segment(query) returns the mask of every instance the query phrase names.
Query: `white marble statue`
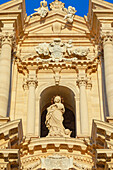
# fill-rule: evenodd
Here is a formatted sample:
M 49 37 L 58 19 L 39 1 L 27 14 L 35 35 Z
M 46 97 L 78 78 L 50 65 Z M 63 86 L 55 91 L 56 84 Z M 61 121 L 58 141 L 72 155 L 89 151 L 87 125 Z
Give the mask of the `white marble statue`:
M 66 42 L 66 49 L 69 56 L 72 55 L 73 51 L 73 47 L 72 42 L 74 41 L 70 40 L 69 40 L 67 44 Z
M 43 18 L 47 16 L 49 10 L 47 6 L 47 1 L 44 0 L 40 2 L 40 7 L 37 9 L 33 9 L 38 12 L 36 12 L 30 16 L 33 16 L 40 15 L 41 18 Z
M 63 18 L 66 19 L 68 23 L 72 24 L 73 23 L 74 15 L 76 12 L 75 8 L 71 6 L 69 6 L 68 9 L 64 8 L 63 10 L 67 12 L 67 15 Z
M 61 98 L 60 96 L 56 96 L 54 99 L 54 104 L 53 104 L 49 107 L 47 109 L 46 121 L 45 122 L 46 126 L 49 130 L 48 136 L 46 137 L 70 137 L 71 131 L 69 129 L 65 129 L 63 125 L 63 115 L 65 111 L 64 105 L 61 102 Z

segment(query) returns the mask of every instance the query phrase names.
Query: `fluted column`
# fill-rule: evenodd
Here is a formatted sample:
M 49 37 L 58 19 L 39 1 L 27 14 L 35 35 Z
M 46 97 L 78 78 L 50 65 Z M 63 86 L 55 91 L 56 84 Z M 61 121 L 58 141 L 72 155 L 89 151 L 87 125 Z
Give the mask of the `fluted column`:
M 2 41 L 1 45 L 2 45 L 1 49 L 0 66 L 0 116 L 6 117 L 7 115 L 8 100 L 9 96 L 10 79 L 11 65 L 11 56 L 12 46 L 13 38 L 13 34 L 9 33 L 7 33 L 3 32 L 1 36 Z
M 103 44 L 104 56 L 104 60 L 105 74 L 106 90 L 107 95 L 107 99 L 109 112 L 109 116 L 112 117 L 113 117 L 113 37 L 110 33 L 105 35 L 104 33 L 103 40 Z
M 88 135 L 89 133 L 89 127 L 88 114 L 87 99 L 86 91 L 87 79 L 85 78 L 78 78 L 78 84 L 80 91 L 80 115 L 81 129 L 81 134 L 84 135 Z
M 35 135 L 35 124 L 36 108 L 36 99 L 35 90 L 37 86 L 37 80 L 35 76 L 29 75 L 29 76 L 27 80 L 28 88 L 29 92 L 28 90 L 28 104 L 27 119 L 27 135 L 30 136 L 31 136 Z

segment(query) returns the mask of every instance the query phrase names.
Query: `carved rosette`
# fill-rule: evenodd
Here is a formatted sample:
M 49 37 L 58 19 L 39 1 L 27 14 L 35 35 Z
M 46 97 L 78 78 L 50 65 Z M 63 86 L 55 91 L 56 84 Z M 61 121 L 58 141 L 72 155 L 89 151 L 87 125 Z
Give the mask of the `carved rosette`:
M 15 40 L 13 32 L 12 34 L 7 32 L 6 33 L 2 33 L 0 36 L 0 37 L 2 41 L 2 46 L 5 44 L 7 44 L 11 46 L 15 43 L 14 39 Z

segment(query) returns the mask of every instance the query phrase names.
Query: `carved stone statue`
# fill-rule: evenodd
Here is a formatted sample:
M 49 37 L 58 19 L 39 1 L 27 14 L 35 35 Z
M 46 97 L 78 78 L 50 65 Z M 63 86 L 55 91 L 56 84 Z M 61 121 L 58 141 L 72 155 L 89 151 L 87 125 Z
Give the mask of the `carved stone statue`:
M 73 51 L 73 49 L 72 40 L 69 40 L 68 43 L 66 43 L 67 52 L 69 56 L 72 55 Z
M 49 130 L 49 133 L 47 137 L 70 137 L 71 131 L 69 129 L 65 129 L 63 125 L 63 115 L 65 111 L 64 105 L 61 102 L 61 98 L 60 96 L 56 96 L 54 99 L 54 104 L 53 104 L 49 107 L 47 109 L 46 121 L 45 122 L 46 126 Z
M 74 15 L 76 12 L 75 8 L 71 6 L 69 6 L 68 9 L 64 8 L 63 10 L 67 12 L 67 15 L 63 18 L 67 20 L 67 22 L 72 24 L 73 23 Z
M 47 17 L 45 16 L 47 15 L 49 10 L 47 6 L 47 1 L 44 0 L 40 2 L 40 7 L 37 9 L 33 9 L 36 11 L 38 11 L 33 14 L 30 16 L 40 15 L 41 18 Z

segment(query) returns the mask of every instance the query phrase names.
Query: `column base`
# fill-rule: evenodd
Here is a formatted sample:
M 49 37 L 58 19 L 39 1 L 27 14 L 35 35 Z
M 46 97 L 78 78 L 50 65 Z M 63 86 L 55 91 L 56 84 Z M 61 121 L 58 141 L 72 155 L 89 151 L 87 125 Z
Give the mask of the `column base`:
M 9 120 L 10 122 L 10 118 L 8 117 L 1 117 L 0 115 L 0 125 L 7 123 Z
M 113 117 L 106 117 L 106 122 L 111 123 L 109 124 L 113 124 Z

